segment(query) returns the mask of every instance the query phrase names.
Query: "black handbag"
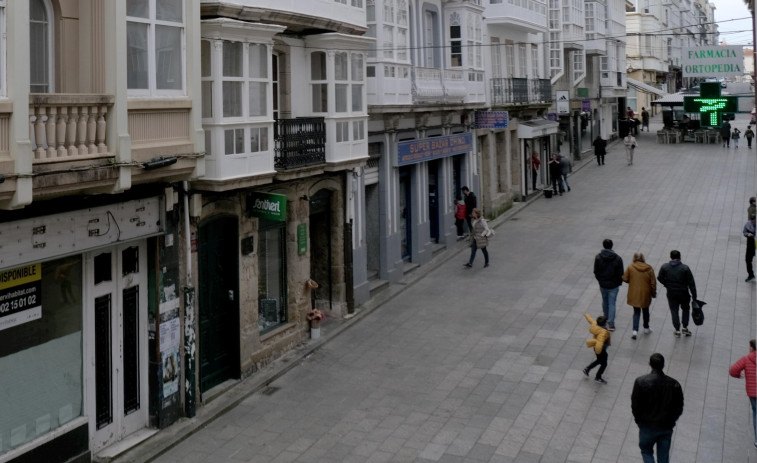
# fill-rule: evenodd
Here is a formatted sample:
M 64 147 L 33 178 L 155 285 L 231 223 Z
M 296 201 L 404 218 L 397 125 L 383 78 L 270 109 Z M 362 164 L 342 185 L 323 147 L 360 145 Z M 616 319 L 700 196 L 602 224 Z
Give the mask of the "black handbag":
M 692 302 L 692 314 L 691 312 L 692 319 L 695 325 L 700 326 L 703 324 L 705 318 L 702 309 L 706 302 L 699 300 L 694 299 Z

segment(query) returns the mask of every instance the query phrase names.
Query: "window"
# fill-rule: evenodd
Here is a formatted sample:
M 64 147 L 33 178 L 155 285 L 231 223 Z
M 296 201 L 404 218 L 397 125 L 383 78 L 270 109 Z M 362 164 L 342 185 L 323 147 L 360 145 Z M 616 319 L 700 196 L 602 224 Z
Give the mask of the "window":
M 231 42 L 225 41 L 223 44 L 222 86 L 223 96 L 223 117 L 242 117 L 243 94 L 243 44 L 239 42 Z
M 53 13 L 49 2 L 42 0 L 31 0 L 29 4 L 30 14 L 30 93 L 49 93 L 54 91 L 51 71 L 52 67 L 52 35 Z
M 267 109 L 267 97 L 269 76 L 268 69 L 268 50 L 266 45 L 260 44 L 248 44 L 249 68 L 249 117 L 255 117 L 266 116 L 268 112 Z
M 250 130 L 250 152 L 261 152 L 268 151 L 268 127 L 251 127 Z
M 349 132 L 350 122 L 336 122 L 336 143 L 349 141 Z
M 539 69 L 539 59 L 538 46 L 533 44 L 531 46 L 531 54 L 532 76 L 534 78 L 540 78 Z
M 259 305 L 258 324 L 260 332 L 264 333 L 288 322 L 286 274 L 286 231 L 285 222 L 272 222 L 261 219 L 260 224 L 258 254 L 258 301 Z
M 351 99 L 352 103 L 351 110 L 354 112 L 363 112 L 364 110 L 363 96 L 364 66 L 364 55 L 357 53 L 353 53 L 350 55 L 351 61 L 351 72 L 352 90 Z
M 244 128 L 238 128 L 234 129 L 229 129 L 224 131 L 224 145 L 225 149 L 224 152 L 226 155 L 239 154 L 243 154 L 245 150 L 244 142 L 245 138 L 244 133 Z
M 126 0 L 127 18 L 127 86 L 132 94 L 183 94 L 184 86 L 184 0 Z
M 453 67 L 457 67 L 462 66 L 462 51 L 461 28 L 459 25 L 450 25 L 450 65 Z
M 326 56 L 325 52 L 312 52 L 311 57 L 312 105 L 312 111 L 318 113 L 328 111 L 328 86 L 326 82 Z
M 202 104 L 202 118 L 211 118 L 213 115 L 212 109 L 213 105 L 213 83 L 211 65 L 211 43 L 204 39 L 201 43 L 201 82 Z
M 362 140 L 365 138 L 364 127 L 364 121 L 354 121 L 353 124 L 353 140 Z
M 518 47 L 519 61 L 519 68 L 518 73 L 519 77 L 526 77 L 528 68 L 527 67 L 527 58 L 526 45 L 521 43 Z

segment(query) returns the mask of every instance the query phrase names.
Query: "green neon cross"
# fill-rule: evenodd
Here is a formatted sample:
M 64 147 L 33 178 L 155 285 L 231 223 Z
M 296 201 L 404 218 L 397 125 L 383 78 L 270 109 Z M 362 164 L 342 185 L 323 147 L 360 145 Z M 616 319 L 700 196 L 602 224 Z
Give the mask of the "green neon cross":
M 738 111 L 738 101 L 737 97 L 722 97 L 720 84 L 717 82 L 700 83 L 700 97 L 684 97 L 684 112 L 700 112 L 700 126 L 718 127 L 721 125 L 723 113 Z

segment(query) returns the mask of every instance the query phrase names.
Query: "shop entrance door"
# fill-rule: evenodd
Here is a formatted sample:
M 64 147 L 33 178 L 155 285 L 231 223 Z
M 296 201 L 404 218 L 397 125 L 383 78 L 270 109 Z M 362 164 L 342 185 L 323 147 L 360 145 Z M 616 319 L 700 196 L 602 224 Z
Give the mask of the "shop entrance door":
M 148 397 L 147 306 L 148 295 L 147 280 L 147 260 L 146 243 L 142 241 L 86 254 L 85 279 L 88 297 L 84 315 L 85 329 L 85 406 L 90 417 L 91 450 L 96 451 L 121 439 L 148 425 Z
M 239 314 L 238 291 L 239 284 L 238 269 L 238 223 L 236 217 L 228 216 L 214 219 L 199 228 L 199 251 L 198 256 L 199 288 L 198 294 L 199 310 L 199 333 L 200 391 L 204 392 L 229 379 L 239 377 Z

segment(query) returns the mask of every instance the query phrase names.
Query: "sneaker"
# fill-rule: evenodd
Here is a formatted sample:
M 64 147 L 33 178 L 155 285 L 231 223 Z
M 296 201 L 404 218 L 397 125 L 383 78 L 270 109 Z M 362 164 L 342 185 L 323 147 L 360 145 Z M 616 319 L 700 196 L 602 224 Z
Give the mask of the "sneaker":
M 472 266 L 472 264 L 470 263 L 466 263 L 465 262 L 464 267 L 469 268 L 473 267 Z
M 589 372 L 588 368 L 585 368 L 582 370 L 584 375 L 588 377 L 589 376 Z
M 649 328 L 644 328 L 644 334 L 649 334 L 653 331 Z
M 749 276 L 745 279 L 745 282 L 747 282 L 751 281 L 755 279 L 755 276 L 753 275 Z
M 601 384 L 607 384 L 607 381 L 602 378 L 595 378 L 595 382 Z
M 615 330 L 615 327 L 614 323 L 609 323 L 608 326 L 608 330 L 612 332 L 616 331 Z
M 674 336 L 680 338 L 681 336 L 681 331 L 675 330 L 674 332 Z
M 638 335 L 637 331 L 634 330 L 632 333 L 631 339 L 634 340 L 638 339 L 637 338 L 637 333 Z
M 686 327 L 683 327 L 682 329 L 682 333 L 686 336 L 691 336 L 692 334 L 690 330 Z
M 487 263 L 484 265 L 484 269 L 485 268 L 489 267 L 489 263 Z

